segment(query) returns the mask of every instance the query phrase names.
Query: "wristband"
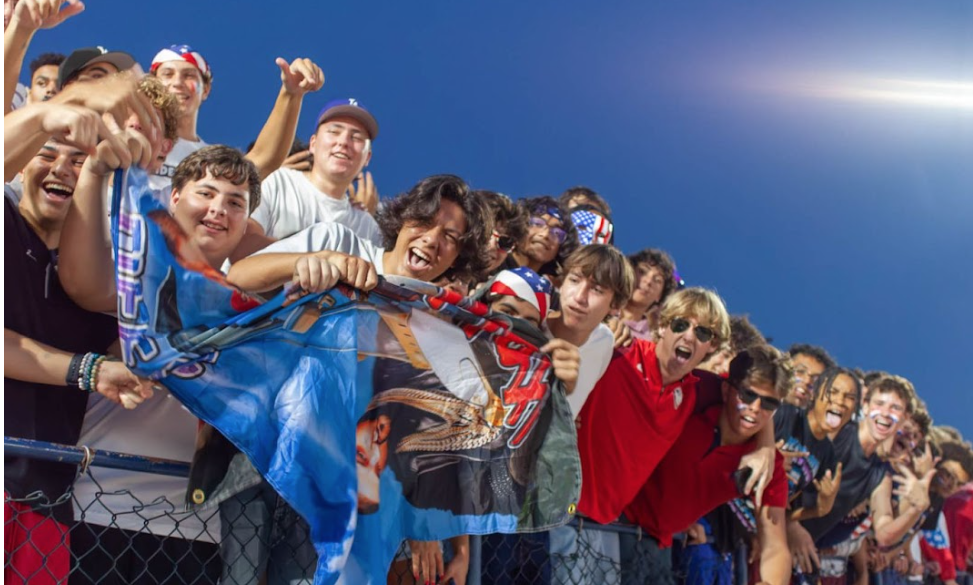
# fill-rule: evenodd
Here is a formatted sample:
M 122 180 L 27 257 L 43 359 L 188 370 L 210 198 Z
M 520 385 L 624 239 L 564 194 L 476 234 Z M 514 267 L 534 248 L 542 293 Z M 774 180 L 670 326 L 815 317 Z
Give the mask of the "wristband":
M 67 385 L 72 386 L 77 385 L 83 359 L 85 358 L 84 354 L 76 354 L 72 356 L 66 376 L 65 381 Z

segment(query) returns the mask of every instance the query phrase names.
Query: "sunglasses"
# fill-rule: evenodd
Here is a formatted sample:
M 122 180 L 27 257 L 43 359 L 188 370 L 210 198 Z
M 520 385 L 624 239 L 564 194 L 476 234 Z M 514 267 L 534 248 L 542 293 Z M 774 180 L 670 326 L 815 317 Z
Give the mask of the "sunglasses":
M 780 407 L 781 403 L 780 399 L 759 394 L 751 389 L 741 386 L 736 387 L 740 401 L 748 405 L 752 405 L 759 397 L 761 409 L 770 412 L 774 412 Z
M 695 337 L 702 343 L 707 343 L 716 337 L 714 330 L 706 326 L 696 325 L 694 329 Z M 672 332 L 678 334 L 682 333 L 688 330 L 692 325 L 687 319 L 681 318 L 675 318 L 670 323 L 669 327 Z
M 566 240 L 567 233 L 563 228 L 556 226 L 550 226 L 547 221 L 540 217 L 532 216 L 529 221 L 530 227 L 543 228 L 549 228 L 549 234 L 554 237 L 558 244 L 562 244 Z
M 515 249 L 517 241 L 513 237 L 506 235 L 500 235 L 498 232 L 494 231 L 492 235 L 497 242 L 497 247 L 502 251 L 509 254 Z

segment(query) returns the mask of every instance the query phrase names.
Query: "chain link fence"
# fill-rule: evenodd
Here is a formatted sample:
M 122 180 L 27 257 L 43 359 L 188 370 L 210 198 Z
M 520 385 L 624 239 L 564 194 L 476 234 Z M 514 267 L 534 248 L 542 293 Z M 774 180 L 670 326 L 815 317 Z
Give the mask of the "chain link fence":
M 5 438 L 5 456 L 19 456 L 78 465 L 78 475 L 71 489 L 53 501 L 38 492 L 17 499 L 4 492 L 4 583 L 9 584 L 190 584 L 275 585 L 313 582 L 316 559 L 306 523 L 266 484 L 248 489 L 208 512 L 188 511 L 184 502 L 173 502 L 162 496 L 142 502 L 130 490 L 105 488 L 99 480 L 113 469 L 186 478 L 189 464 L 9 438 Z M 734 571 L 732 555 L 719 555 L 692 566 L 703 575 L 690 575 L 678 555 L 674 563 L 672 549 L 661 550 L 635 527 L 621 524 L 605 525 L 576 520 L 570 524 L 541 534 L 471 536 L 467 584 L 556 585 L 662 583 L 691 583 L 746 583 L 746 572 Z M 407 544 L 403 543 L 388 573 L 388 585 L 412 585 L 415 581 Z M 442 547 L 447 568 L 454 554 L 448 541 Z

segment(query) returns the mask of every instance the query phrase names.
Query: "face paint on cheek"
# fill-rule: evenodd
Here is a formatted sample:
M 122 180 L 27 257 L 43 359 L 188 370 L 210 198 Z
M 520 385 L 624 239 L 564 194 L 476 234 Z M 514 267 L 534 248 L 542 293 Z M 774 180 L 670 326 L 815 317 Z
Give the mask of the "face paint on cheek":
M 738 400 L 737 408 L 738 412 L 742 412 L 748 408 L 748 405 L 747 405 L 743 403 Z
M 874 409 L 869 412 L 868 416 L 873 420 L 882 415 L 882 414 L 878 409 Z M 897 424 L 900 420 L 900 417 L 890 412 L 887 416 L 892 420 L 893 425 Z
M 195 80 L 188 80 L 186 83 L 193 93 L 197 95 L 202 95 L 202 84 Z

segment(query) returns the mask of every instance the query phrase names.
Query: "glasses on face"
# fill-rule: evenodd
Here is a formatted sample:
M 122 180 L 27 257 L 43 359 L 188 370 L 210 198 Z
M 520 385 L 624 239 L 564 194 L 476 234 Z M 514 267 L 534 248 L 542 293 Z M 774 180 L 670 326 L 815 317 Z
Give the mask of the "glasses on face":
M 715 338 L 715 332 L 711 328 L 697 324 L 694 328 L 695 337 L 701 342 L 706 343 Z M 669 327 L 672 332 L 678 334 L 682 333 L 688 330 L 692 325 L 689 320 L 682 318 L 675 318 L 670 323 Z
M 516 246 L 516 242 L 514 238 L 510 236 L 500 234 L 495 230 L 492 235 L 497 243 L 497 248 L 506 253 L 511 253 Z
M 740 386 L 737 388 L 738 396 L 741 402 L 747 405 L 752 405 L 759 397 L 760 401 L 760 409 L 773 413 L 780 407 L 781 403 L 780 399 L 762 395 L 746 387 Z
M 549 235 L 553 237 L 560 245 L 566 240 L 567 232 L 561 227 L 549 225 L 547 221 L 540 217 L 536 216 L 532 216 L 529 221 L 531 227 L 542 228 L 549 228 Z

